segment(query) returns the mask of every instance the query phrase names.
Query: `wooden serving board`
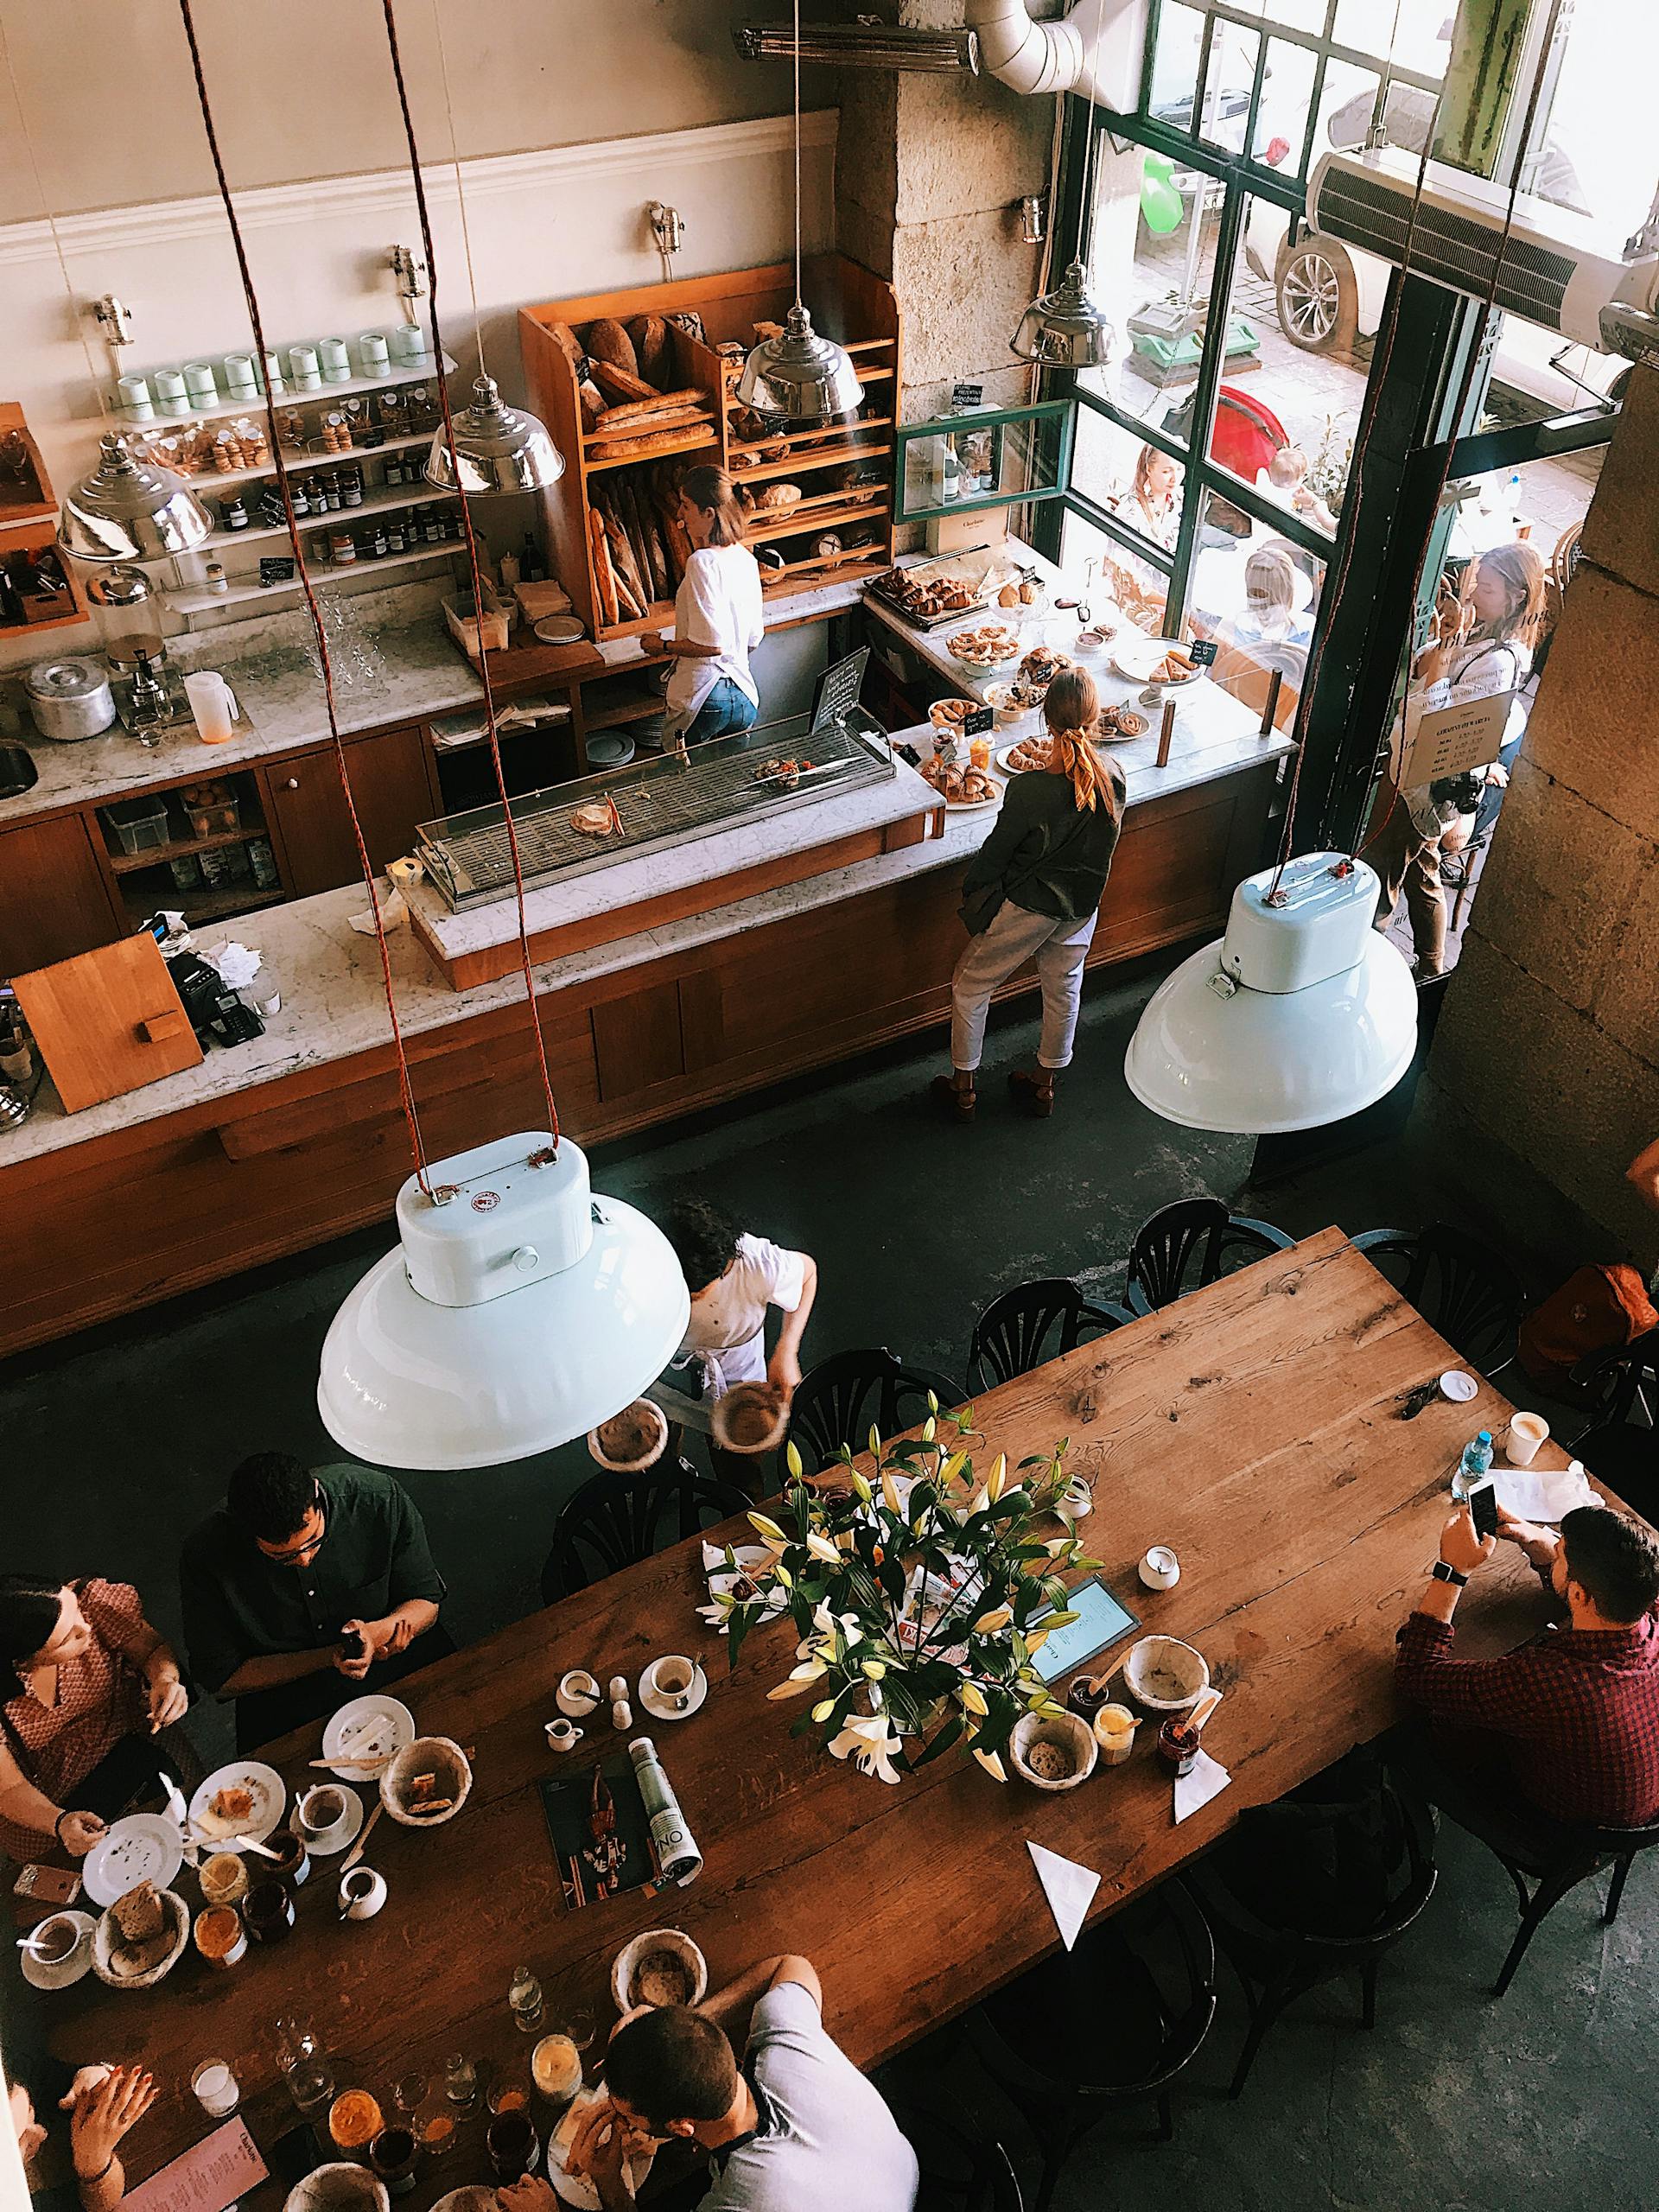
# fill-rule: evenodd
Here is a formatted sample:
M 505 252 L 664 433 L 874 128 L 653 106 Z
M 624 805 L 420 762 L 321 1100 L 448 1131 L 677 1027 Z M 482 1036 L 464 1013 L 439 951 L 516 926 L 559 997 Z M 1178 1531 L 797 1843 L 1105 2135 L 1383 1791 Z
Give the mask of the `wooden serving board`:
M 78 1111 L 200 1064 L 204 1056 L 154 938 L 143 932 L 12 979 L 14 988 L 67 1114 Z

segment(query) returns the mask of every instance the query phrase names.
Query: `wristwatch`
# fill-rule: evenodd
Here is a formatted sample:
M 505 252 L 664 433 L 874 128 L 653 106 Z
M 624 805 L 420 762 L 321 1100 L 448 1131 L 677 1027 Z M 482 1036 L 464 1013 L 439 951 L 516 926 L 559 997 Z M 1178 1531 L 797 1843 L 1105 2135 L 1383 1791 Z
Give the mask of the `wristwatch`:
M 1468 1575 L 1454 1568 L 1441 1558 L 1436 1560 L 1432 1569 L 1432 1578 L 1454 1586 L 1460 1588 L 1466 1586 L 1470 1579 Z

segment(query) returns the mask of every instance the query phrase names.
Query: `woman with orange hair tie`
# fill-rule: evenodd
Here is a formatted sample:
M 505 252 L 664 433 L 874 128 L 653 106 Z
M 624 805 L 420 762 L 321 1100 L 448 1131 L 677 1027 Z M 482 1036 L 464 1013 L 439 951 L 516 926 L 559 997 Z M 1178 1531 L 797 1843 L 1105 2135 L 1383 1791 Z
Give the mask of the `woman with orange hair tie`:
M 1042 1020 L 1037 1067 L 1012 1071 L 1008 1085 L 1018 1107 L 1042 1118 L 1052 1112 L 1056 1075 L 1071 1060 L 1084 967 L 1119 835 L 1125 791 L 1122 769 L 1095 746 L 1100 702 L 1093 681 L 1084 671 L 1066 669 L 1054 677 L 1044 702 L 1050 742 L 1047 766 L 1014 776 L 991 835 L 968 870 L 961 912 L 972 938 L 955 969 L 952 986 L 951 1073 L 934 1078 L 931 1095 L 953 1120 L 964 1122 L 975 1117 L 976 1076 L 990 996 L 1027 960 L 1034 960 L 1041 988 Z

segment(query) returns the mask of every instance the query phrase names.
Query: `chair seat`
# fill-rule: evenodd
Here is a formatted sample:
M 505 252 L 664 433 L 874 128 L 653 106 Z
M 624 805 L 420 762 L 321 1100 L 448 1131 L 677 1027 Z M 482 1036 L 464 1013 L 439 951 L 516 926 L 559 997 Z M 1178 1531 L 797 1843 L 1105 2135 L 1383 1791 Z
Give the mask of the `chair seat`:
M 1001 2035 L 1017 2050 L 1027 2042 L 1034 2020 L 1042 2022 L 1046 2070 L 1067 2090 L 1089 2088 L 1128 2091 L 1165 2070 L 1160 2056 L 1173 2023 L 1155 1980 L 1146 1962 L 1111 1922 L 1080 1939 L 1073 1951 L 1058 1953 L 987 2000 L 983 2008 Z

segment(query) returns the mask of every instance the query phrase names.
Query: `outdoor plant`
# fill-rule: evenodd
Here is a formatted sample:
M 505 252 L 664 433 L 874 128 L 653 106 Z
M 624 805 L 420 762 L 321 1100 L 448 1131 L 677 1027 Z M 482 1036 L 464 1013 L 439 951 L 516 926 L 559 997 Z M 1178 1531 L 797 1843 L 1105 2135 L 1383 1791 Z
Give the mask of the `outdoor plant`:
M 1015 1722 L 1026 1712 L 1051 1716 L 1062 1711 L 1032 1662 L 1050 1633 L 1077 1618 L 1065 1605 L 1065 1571 L 1095 1568 L 1073 1533 L 1046 1537 L 1033 1532 L 1065 1486 L 1065 1445 L 1022 1461 L 1012 1483 L 1001 1454 L 982 1482 L 963 1440 L 971 1434 L 971 1408 L 943 1416 L 930 1397 L 931 1415 L 918 1437 L 887 1445 L 871 1430 L 872 1478 L 842 1450 L 842 1465 L 808 1484 L 794 1446 L 786 1453 L 791 1481 L 779 1519 L 749 1514 L 771 1556 L 747 1570 L 742 1595 L 716 1600 L 727 1620 L 732 1664 L 750 1628 L 777 1608 L 779 1592 L 798 1632 L 798 1664 L 768 1696 L 813 1700 L 791 1733 L 820 1730 L 830 1752 L 890 1783 L 959 1745 L 1000 1782 L 1007 1779 L 1001 1756 Z

